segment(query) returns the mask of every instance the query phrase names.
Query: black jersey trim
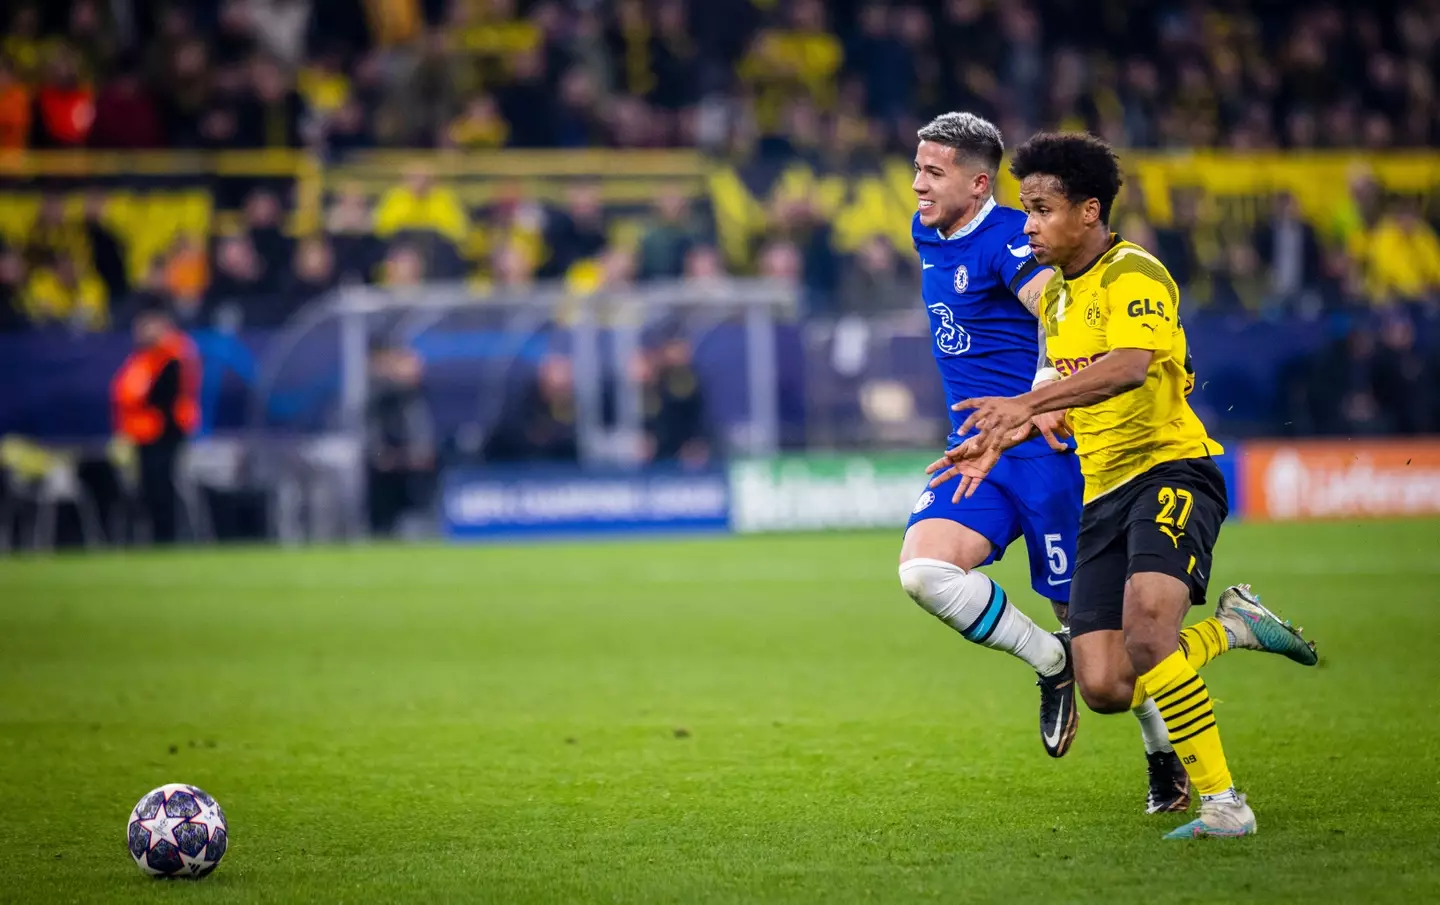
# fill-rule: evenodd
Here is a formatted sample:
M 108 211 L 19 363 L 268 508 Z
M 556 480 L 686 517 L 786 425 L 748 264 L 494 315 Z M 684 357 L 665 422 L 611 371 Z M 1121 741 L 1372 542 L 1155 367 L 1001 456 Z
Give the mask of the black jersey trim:
M 1111 233 L 1111 240 L 1102 253 L 1095 258 L 1079 271 L 1074 274 L 1064 274 L 1064 278 L 1068 281 L 1074 280 L 1083 276 L 1091 270 L 1112 250 L 1124 239 L 1117 233 Z
M 1044 266 L 1038 263 L 1032 254 L 1018 270 L 1015 276 L 1010 282 L 1008 287 L 1012 295 L 1017 294 L 1019 290 L 1037 270 Z

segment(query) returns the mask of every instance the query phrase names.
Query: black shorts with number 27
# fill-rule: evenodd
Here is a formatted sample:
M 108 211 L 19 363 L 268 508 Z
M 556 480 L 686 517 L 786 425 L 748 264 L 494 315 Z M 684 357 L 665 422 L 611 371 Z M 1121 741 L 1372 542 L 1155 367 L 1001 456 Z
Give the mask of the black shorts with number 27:
M 1083 507 L 1069 611 L 1072 635 L 1122 628 L 1124 584 L 1133 573 L 1158 572 L 1177 578 L 1189 585 L 1192 605 L 1204 604 L 1213 551 L 1228 508 L 1225 478 L 1210 458 L 1192 458 L 1162 463 Z

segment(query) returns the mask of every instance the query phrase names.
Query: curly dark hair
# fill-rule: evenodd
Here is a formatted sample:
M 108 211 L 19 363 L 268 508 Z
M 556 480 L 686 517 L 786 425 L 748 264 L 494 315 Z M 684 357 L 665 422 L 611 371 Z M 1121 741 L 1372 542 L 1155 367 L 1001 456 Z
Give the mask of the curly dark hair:
M 1108 223 L 1113 203 L 1123 182 L 1118 159 L 1109 144 L 1097 136 L 1087 133 L 1071 133 L 1043 132 L 1033 136 L 1016 149 L 1009 167 L 1011 173 L 1018 181 L 1036 173 L 1057 177 L 1068 200 L 1075 205 L 1094 197 L 1100 203 L 1100 222 Z

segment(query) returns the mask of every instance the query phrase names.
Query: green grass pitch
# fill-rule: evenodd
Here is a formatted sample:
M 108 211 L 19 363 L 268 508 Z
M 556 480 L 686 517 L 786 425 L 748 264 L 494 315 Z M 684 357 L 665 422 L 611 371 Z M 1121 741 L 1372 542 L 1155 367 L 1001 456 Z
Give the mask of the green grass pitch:
M 1258 813 L 1260 836 L 1247 841 L 1161 842 L 1178 818 L 1143 816 L 1143 761 L 1133 718 L 1082 713 L 1077 745 L 1061 762 L 1045 758 L 1037 734 L 1034 677 L 1012 659 L 968 644 L 907 601 L 894 578 L 898 532 L 525 547 L 219 551 L 0 562 L 0 900 L 20 902 L 827 902 L 1422 902 L 1440 897 L 1440 522 L 1228 527 L 1214 567 L 1214 589 L 1246 579 L 1320 643 L 1321 668 L 1235 651 L 1206 669 L 1232 766 Z M 145 791 L 168 781 L 193 782 L 217 796 L 231 819 L 232 847 L 215 875 L 201 882 L 148 880 L 132 865 L 123 841 L 127 812 Z M 1052 620 L 1026 583 L 1021 550 L 994 571 L 1028 612 Z

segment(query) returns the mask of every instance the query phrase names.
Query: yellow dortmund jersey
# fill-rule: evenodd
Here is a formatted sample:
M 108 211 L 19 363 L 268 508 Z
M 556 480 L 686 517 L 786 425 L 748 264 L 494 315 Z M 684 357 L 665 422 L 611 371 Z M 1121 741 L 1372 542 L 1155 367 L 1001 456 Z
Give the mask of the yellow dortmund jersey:
M 1064 378 L 1099 360 L 1112 349 L 1135 348 L 1155 351 L 1144 385 L 1098 404 L 1068 411 L 1085 482 L 1085 499 L 1087 503 L 1163 462 L 1218 454 L 1224 450 L 1209 434 L 1186 400 L 1194 381 L 1185 335 L 1179 319 L 1179 290 L 1165 267 L 1149 252 L 1114 235 L 1111 247 L 1091 266 L 1076 276 L 1049 282 L 1043 301 L 1048 356 Z

